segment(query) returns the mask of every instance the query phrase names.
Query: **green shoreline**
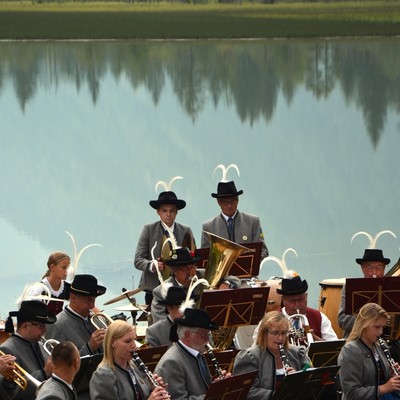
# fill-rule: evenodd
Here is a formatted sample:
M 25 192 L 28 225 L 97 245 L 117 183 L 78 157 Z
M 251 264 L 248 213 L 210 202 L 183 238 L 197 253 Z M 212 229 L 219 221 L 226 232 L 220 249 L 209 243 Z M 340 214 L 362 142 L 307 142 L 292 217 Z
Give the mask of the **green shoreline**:
M 133 3 L 105 2 L 71 2 L 41 3 L 0 1 L 0 39 L 132 39 L 163 39 L 282 38 L 341 37 L 396 36 L 400 35 L 400 1 L 396 0 L 387 1 L 287 3 L 267 4 L 252 3 L 234 4 Z

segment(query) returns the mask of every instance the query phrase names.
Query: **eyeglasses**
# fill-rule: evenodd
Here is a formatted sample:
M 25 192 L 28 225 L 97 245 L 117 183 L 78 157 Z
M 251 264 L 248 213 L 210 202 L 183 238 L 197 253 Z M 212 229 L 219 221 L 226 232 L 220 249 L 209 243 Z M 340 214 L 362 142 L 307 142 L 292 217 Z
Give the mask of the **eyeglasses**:
M 384 271 L 385 267 L 383 266 L 363 266 L 363 268 L 369 272 L 373 272 L 374 271 L 379 272 Z
M 210 332 L 206 333 L 199 332 L 197 331 L 193 331 L 192 333 L 196 334 L 203 338 L 204 339 L 210 339 L 211 337 L 212 336 Z
M 269 330 L 266 332 L 273 336 L 287 336 L 289 332 L 290 331 L 284 330 L 286 331 L 269 331 Z
M 26 322 L 29 324 L 33 326 L 40 327 L 40 328 L 44 328 L 46 325 L 47 324 L 36 322 Z

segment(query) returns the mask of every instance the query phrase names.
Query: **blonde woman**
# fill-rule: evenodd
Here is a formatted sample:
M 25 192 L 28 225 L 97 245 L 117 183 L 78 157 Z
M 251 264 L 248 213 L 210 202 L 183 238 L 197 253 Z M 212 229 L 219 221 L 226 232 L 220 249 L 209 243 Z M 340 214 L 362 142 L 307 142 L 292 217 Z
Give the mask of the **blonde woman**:
M 256 341 L 250 348 L 240 351 L 236 357 L 234 364 L 233 375 L 258 370 L 258 374 L 247 397 L 248 400 L 263 400 L 271 398 L 272 394 L 276 390 L 286 374 L 309 367 L 311 363 L 307 356 L 305 347 L 301 347 L 289 345 L 288 338 L 290 323 L 280 311 L 272 311 L 265 314 L 259 325 L 259 329 Z M 286 367 L 285 366 L 280 353 L 280 346 L 283 346 L 287 360 Z
M 132 352 L 136 347 L 136 330 L 134 326 L 125 321 L 117 320 L 111 323 L 107 328 L 104 340 L 104 354 L 103 359 L 94 373 L 90 382 L 90 394 L 91 400 L 144 400 L 169 399 L 170 397 L 164 387 L 165 386 L 161 378 L 154 374 L 154 379 L 158 382 L 159 386 L 154 387 L 146 376 L 132 361 Z
M 386 324 L 388 315 L 382 307 L 374 303 L 367 303 L 360 310 L 356 318 L 354 325 L 345 345 L 342 349 L 338 359 L 338 362 L 341 367 L 339 373 L 343 396 L 342 400 L 374 400 L 379 399 L 384 400 L 395 399 L 399 399 L 400 381 L 400 376 L 394 375 L 389 363 L 381 347 L 377 341 L 381 335 Z

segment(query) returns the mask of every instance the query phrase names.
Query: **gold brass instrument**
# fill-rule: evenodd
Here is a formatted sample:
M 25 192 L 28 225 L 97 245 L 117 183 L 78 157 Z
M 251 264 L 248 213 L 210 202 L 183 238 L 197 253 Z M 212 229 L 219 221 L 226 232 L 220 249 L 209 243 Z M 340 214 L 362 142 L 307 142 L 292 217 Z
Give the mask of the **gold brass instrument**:
M 113 321 L 113 319 L 104 313 L 99 312 L 92 315 L 90 319 L 91 323 L 97 328 L 95 329 L 107 329 L 107 328 Z
M 42 383 L 31 375 L 20 366 L 16 363 L 14 361 L 13 366 L 13 370 L 4 374 L 3 375 L 6 380 L 13 382 L 17 385 L 23 390 L 26 390 L 29 381 L 38 388 Z M 0 355 L 6 355 L 4 352 L 0 350 Z
M 285 352 L 284 346 L 281 344 L 279 344 L 279 348 L 280 356 L 282 361 L 282 365 L 284 370 L 284 375 L 286 376 L 288 375 L 288 371 L 290 367 L 287 356 Z
M 390 351 L 386 343 L 383 338 L 378 338 L 379 345 L 380 345 L 389 363 L 389 364 L 395 375 L 400 375 L 400 371 L 396 364 L 396 363 L 392 357 L 391 356 Z
M 310 326 L 307 318 L 305 314 L 300 314 L 299 310 L 297 310 L 297 313 L 289 316 L 290 327 L 289 332 L 289 342 L 293 345 L 299 346 L 304 345 L 308 347 L 314 340 L 312 334 L 309 330 L 310 330 Z
M 210 250 L 207 268 L 205 274 L 205 278 L 208 282 L 210 286 L 210 289 L 217 289 L 223 279 L 228 273 L 233 264 L 240 255 L 249 252 L 254 252 L 255 250 L 230 241 L 214 234 L 204 231 L 208 236 L 210 244 Z M 220 327 L 219 329 L 213 332 L 213 341 L 214 347 L 223 350 L 227 350 L 231 345 L 237 329 L 237 327 L 228 328 Z

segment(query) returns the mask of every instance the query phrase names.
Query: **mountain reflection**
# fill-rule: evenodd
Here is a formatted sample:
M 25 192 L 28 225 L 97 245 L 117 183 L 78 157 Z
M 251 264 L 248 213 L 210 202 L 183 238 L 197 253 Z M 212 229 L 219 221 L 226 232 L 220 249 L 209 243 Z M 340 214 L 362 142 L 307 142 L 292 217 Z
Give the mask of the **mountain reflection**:
M 214 106 L 223 101 L 234 105 L 241 120 L 251 124 L 260 119 L 268 123 L 273 115 L 280 91 L 289 106 L 297 90 L 304 88 L 312 93 L 318 99 L 325 99 L 336 87 L 341 89 L 346 101 L 362 111 L 367 129 L 373 144 L 376 148 L 385 126 L 388 109 L 400 110 L 400 40 L 370 39 L 366 40 L 314 41 L 253 41 L 175 42 L 49 42 L 0 43 L 0 93 L 7 79 L 11 79 L 22 112 L 26 109 L 40 86 L 56 89 L 60 81 L 69 81 L 75 86 L 78 93 L 84 84 L 89 88 L 94 105 L 102 94 L 102 78 L 109 73 L 117 80 L 123 75 L 127 77 L 133 90 L 143 86 L 151 93 L 153 102 L 157 104 L 168 79 L 172 84 L 173 90 L 182 108 L 194 122 L 205 108 L 206 100 L 212 99 Z

